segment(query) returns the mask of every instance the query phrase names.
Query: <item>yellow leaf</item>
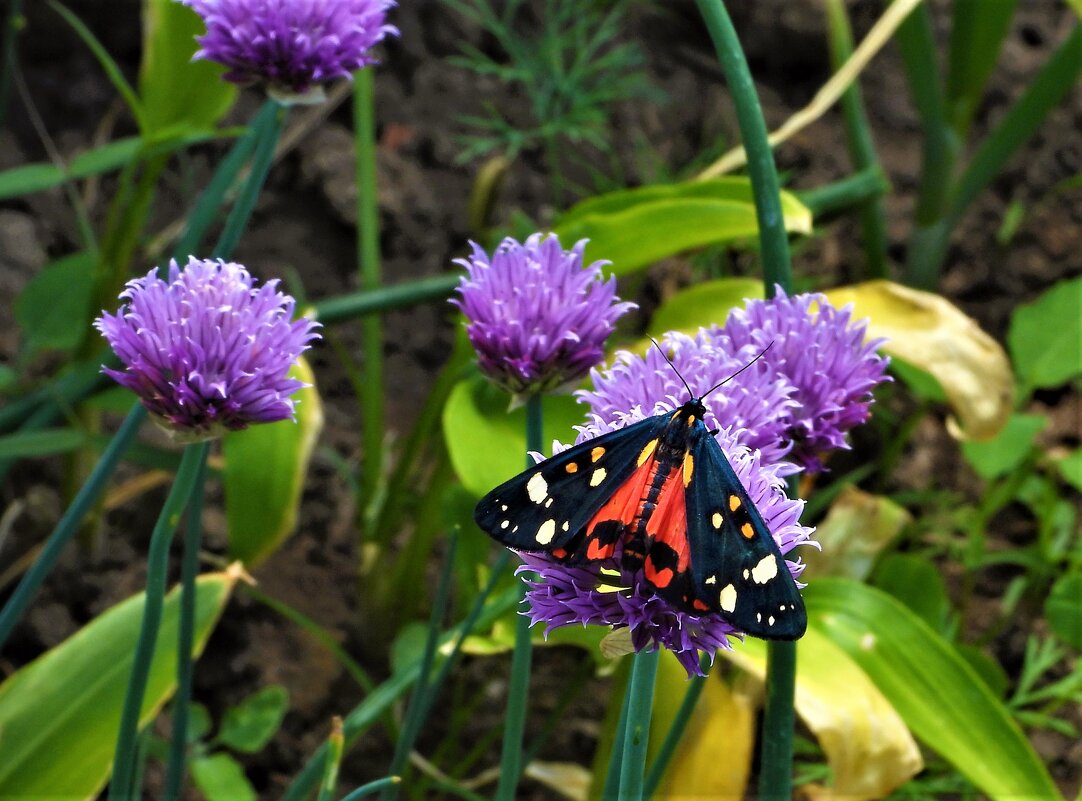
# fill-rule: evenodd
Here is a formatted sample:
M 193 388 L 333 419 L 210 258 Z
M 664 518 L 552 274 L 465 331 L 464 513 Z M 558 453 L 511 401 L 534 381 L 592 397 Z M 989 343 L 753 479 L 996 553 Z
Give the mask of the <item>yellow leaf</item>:
M 852 302 L 856 318 L 869 317 L 868 338 L 886 337 L 887 341 L 882 350 L 928 372 L 938 380 L 950 402 L 957 421 L 951 421 L 952 433 L 962 439 L 983 440 L 992 438 L 1003 428 L 1011 411 L 1014 392 L 1013 376 L 1008 358 L 1001 346 L 958 308 L 938 295 L 909 288 L 892 282 L 878 280 L 826 292 L 831 303 L 840 306 Z
M 860 580 L 866 578 L 881 551 L 911 519 L 911 515 L 903 508 L 887 498 L 868 493 L 847 484 L 832 504 L 825 518 L 816 528 L 816 540 L 823 546 L 821 551 L 809 549 L 802 553 L 809 570 L 808 575 L 816 578 L 828 575 L 849 577 Z
M 862 670 L 847 654 L 813 628 L 799 641 L 795 704 L 797 713 L 816 737 L 833 772 L 833 798 L 854 801 L 883 798 L 920 771 L 924 765 L 917 744 L 899 715 Z M 717 652 L 761 680 L 765 675 L 766 646 L 763 641 L 750 639 L 733 650 Z

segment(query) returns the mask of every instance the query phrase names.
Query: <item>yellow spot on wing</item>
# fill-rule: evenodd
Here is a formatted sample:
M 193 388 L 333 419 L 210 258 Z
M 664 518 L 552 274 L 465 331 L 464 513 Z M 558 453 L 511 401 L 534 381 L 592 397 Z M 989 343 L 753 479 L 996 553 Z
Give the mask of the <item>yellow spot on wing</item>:
M 577 472 L 578 468 L 578 464 L 574 462 L 569 462 L 565 467 L 565 471 L 569 474 L 573 474 Z
M 740 508 L 741 504 L 739 497 L 734 494 L 729 496 L 729 505 L 730 511 L 735 512 Z
M 596 462 L 603 456 L 605 452 L 605 448 L 601 446 L 596 446 L 591 451 L 591 461 Z
M 712 516 L 712 523 L 715 528 L 720 528 L 722 524 L 723 520 L 723 515 L 719 512 L 715 512 Z
M 640 453 L 637 460 L 637 466 L 641 466 L 652 456 L 658 445 L 658 440 L 654 439 L 647 443 L 647 444 Z
M 689 485 L 692 479 L 694 468 L 694 460 L 691 453 L 687 453 L 683 462 L 683 483 L 686 488 Z
M 750 539 L 754 537 L 754 532 L 753 528 L 751 524 L 746 521 L 741 527 L 741 532 L 745 538 Z

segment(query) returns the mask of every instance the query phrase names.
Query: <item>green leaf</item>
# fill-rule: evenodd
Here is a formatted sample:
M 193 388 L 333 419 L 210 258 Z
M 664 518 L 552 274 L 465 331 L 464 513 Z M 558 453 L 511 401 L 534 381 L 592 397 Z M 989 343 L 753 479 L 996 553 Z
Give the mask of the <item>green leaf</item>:
M 252 694 L 236 706 L 228 709 L 225 714 L 215 741 L 237 751 L 245 753 L 255 753 L 261 750 L 277 731 L 288 708 L 289 697 L 286 689 L 279 685 L 272 685 Z
M 207 736 L 210 732 L 212 725 L 210 715 L 208 711 L 204 705 L 196 703 L 190 703 L 188 707 L 188 715 L 187 742 L 192 743 L 196 742 Z
M 996 63 L 1004 39 L 1009 30 L 1018 0 L 986 0 L 978 5 L 968 0 L 954 0 L 951 25 L 948 74 L 946 84 L 946 98 L 953 127 L 959 136 L 963 137 L 980 102 L 986 82 Z
M 525 411 L 522 407 L 509 412 L 510 397 L 479 375 L 458 383 L 451 392 L 443 414 L 444 436 L 452 464 L 463 485 L 476 497 L 480 497 L 502 482 L 523 471 L 526 466 Z M 543 416 L 543 442 L 550 443 L 555 439 L 565 443 L 573 443 L 576 433 L 572 427 L 584 423 L 586 415 L 585 408 L 566 395 L 547 395 L 542 398 Z
M 257 564 L 271 554 L 295 528 L 303 485 L 311 454 L 323 423 L 322 405 L 316 388 L 310 385 L 297 393 L 296 422 L 289 420 L 255 426 L 226 434 L 222 444 L 225 463 L 223 473 L 230 556 L 251 565 Z M 301 358 L 289 375 L 308 384 L 314 384 L 314 376 L 306 360 Z
M 905 721 L 915 735 L 995 801 L 1061 798 L 1055 785 L 1041 761 L 1002 703 L 951 646 L 901 603 L 873 588 L 839 578 L 814 581 L 804 592 L 811 626 L 821 631 L 860 665 Z
M 874 586 L 894 597 L 936 631 L 942 631 L 947 621 L 950 607 L 944 580 L 936 566 L 925 558 L 909 554 L 889 554 L 882 559 L 876 569 L 872 582 Z
M 1082 316 L 1078 313 L 1082 305 L 1082 277 L 1057 283 L 1032 303 L 1020 306 L 1014 311 L 1008 333 L 1008 344 L 1016 370 L 1027 395 L 1036 388 L 1060 386 L 1082 373 Z
M 617 275 L 622 275 L 690 249 L 754 238 L 758 233 L 756 213 L 749 179 L 741 176 L 617 191 L 585 200 L 568 211 L 553 229 L 565 244 L 584 239 L 590 240 L 586 253 L 588 260 L 604 259 L 612 262 L 611 271 Z M 787 230 L 798 233 L 811 233 L 812 214 L 793 194 L 782 191 L 782 207 Z
M 1016 414 L 1009 416 L 1005 427 L 992 439 L 980 442 L 970 441 L 962 443 L 962 451 L 967 461 L 982 478 L 993 479 L 1008 473 L 1023 462 L 1030 454 L 1036 435 L 1047 427 L 1048 419 L 1042 415 Z
M 935 376 L 915 365 L 910 363 L 899 357 L 891 356 L 890 371 L 903 381 L 916 396 L 925 400 L 937 403 L 947 403 L 949 399 L 942 386 Z
M 1057 637 L 1077 649 L 1082 649 L 1082 584 L 1082 574 L 1075 572 L 1061 577 L 1055 582 L 1045 604 L 1044 613 L 1050 627 Z
M 1064 479 L 1082 493 L 1082 447 L 1070 453 L 1057 462 L 1057 466 Z
M 957 643 L 953 646 L 959 654 L 981 678 L 997 698 L 1004 699 L 1010 684 L 1010 679 L 1000 664 L 983 649 L 977 646 L 965 643 Z
M 29 354 L 48 349 L 69 350 L 80 343 L 92 318 L 91 303 L 93 285 L 94 255 L 88 252 L 80 252 L 60 259 L 46 266 L 26 285 L 14 304 L 15 317 L 25 336 L 25 347 Z
M 194 37 L 205 32 L 205 25 L 194 10 L 173 0 L 144 0 L 144 52 L 139 77 L 139 85 L 149 131 L 161 131 L 176 127 L 200 129 L 213 127 L 231 107 L 237 92 L 236 87 L 222 79 L 222 67 L 210 61 L 191 61 L 198 47 Z
M 18 459 L 30 457 L 38 457 L 72 452 L 87 445 L 91 438 L 84 432 L 70 428 L 51 429 L 20 431 L 0 437 L 0 459 Z
M 761 299 L 763 295 L 763 284 L 761 280 L 746 278 L 725 278 L 697 284 L 672 296 L 659 307 L 651 320 L 650 333 L 656 336 L 668 331 L 682 331 L 693 335 L 700 327 L 724 323 L 732 308 L 743 307 L 745 299 Z
M 224 753 L 218 753 L 205 757 L 199 757 L 191 761 L 190 766 L 193 781 L 208 801 L 257 801 L 257 794 L 247 778 L 241 765 L 231 755 Z
M 143 612 L 144 596 L 140 594 L 124 601 L 100 615 L 69 638 L 8 677 L 0 687 L 0 798 L 41 798 L 92 799 L 108 779 L 119 726 L 119 720 Z M 179 595 L 175 590 L 166 597 L 163 617 L 140 718 L 141 726 L 151 721 L 175 689 L 176 653 Z M 197 582 L 195 654 L 201 650 L 222 611 L 237 577 L 233 572 L 204 575 Z

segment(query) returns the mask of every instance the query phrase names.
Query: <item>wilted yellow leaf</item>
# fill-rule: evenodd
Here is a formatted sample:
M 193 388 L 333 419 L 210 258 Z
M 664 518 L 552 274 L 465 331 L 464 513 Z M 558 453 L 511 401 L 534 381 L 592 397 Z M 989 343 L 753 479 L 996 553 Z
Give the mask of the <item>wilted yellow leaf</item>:
M 883 798 L 922 769 L 923 763 L 917 744 L 899 715 L 856 663 L 818 631 L 810 629 L 799 642 L 795 702 L 797 713 L 816 737 L 826 756 L 833 773 L 832 798 L 853 801 Z M 763 641 L 750 639 L 733 650 L 718 653 L 761 679 L 765 674 L 766 645 Z
M 816 539 L 822 546 L 822 550 L 807 549 L 801 554 L 808 565 L 808 575 L 816 578 L 829 575 L 846 577 L 860 580 L 866 578 L 880 552 L 912 518 L 907 510 L 885 497 L 871 494 L 847 484 L 841 491 L 831 506 L 825 518 L 816 528 Z
M 1012 408 L 1014 381 L 1008 357 L 1000 345 L 959 309 L 941 296 L 913 289 L 888 281 L 878 280 L 832 290 L 825 293 L 834 305 L 853 304 L 855 318 L 869 318 L 868 338 L 886 337 L 887 341 L 882 350 L 928 372 L 938 380 L 950 401 L 957 421 L 951 432 L 960 438 L 982 440 L 995 436 L 1004 426 Z
M 560 762 L 548 762 L 533 760 L 525 767 L 524 772 L 526 776 L 550 788 L 564 797 L 576 801 L 586 801 L 592 777 L 591 772 L 586 768 L 576 763 Z

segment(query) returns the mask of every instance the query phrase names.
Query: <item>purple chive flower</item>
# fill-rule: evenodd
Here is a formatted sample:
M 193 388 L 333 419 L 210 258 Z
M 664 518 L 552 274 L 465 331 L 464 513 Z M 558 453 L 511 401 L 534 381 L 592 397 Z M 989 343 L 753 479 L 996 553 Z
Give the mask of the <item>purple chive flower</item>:
M 458 287 L 461 298 L 452 300 L 466 315 L 468 336 L 477 353 L 480 370 L 513 394 L 536 394 L 550 391 L 580 379 L 604 357 L 603 343 L 613 330 L 617 319 L 636 304 L 617 301 L 615 278 L 602 279 L 602 261 L 583 266 L 584 241 L 579 242 L 570 250 L 563 249 L 556 235 L 537 234 L 530 236 L 523 245 L 509 237 L 499 244 L 490 261 L 485 251 L 473 242 L 471 258 L 455 260 L 468 271 Z
M 349 78 L 354 70 L 376 62 L 368 52 L 388 35 L 397 35 L 399 30 L 385 22 L 386 11 L 396 4 L 392 0 L 181 0 L 203 18 L 208 32 L 197 40 L 201 47 L 194 58 L 216 61 L 227 67 L 225 79 L 242 84 L 265 82 L 273 95 L 296 99 L 320 99 L 320 85 L 335 78 Z
M 773 342 L 764 363 L 795 388 L 792 398 L 798 403 L 780 411 L 786 432 L 785 437 L 791 447 L 789 458 L 809 471 L 817 472 L 823 469 L 822 456 L 830 450 L 847 447 L 846 432 L 867 420 L 874 387 L 889 379 L 885 374 L 889 360 L 875 352 L 884 340 L 865 341 L 866 321 L 851 321 L 852 307 L 834 308 L 823 294 L 805 294 L 788 297 L 778 287 L 776 298 L 749 301 L 745 309 L 733 311 L 724 325 L 713 330 L 712 335 L 722 348 L 759 351 Z
M 130 281 L 120 297 L 124 302 L 115 314 L 104 313 L 94 322 L 125 366 L 121 371 L 105 367 L 102 371 L 137 394 L 156 419 L 184 440 L 206 439 L 226 430 L 238 430 L 253 424 L 293 418 L 295 402 L 288 397 L 305 384 L 288 376 L 288 371 L 314 338 L 318 324 L 305 318 L 293 320 L 294 298 L 277 291 L 277 281 L 268 281 L 258 288 L 243 265 L 191 258 L 183 273 L 174 260 L 170 263 L 168 281 L 159 278 L 157 267 L 144 277 Z
M 677 609 L 645 585 L 640 571 L 629 575 L 622 569 L 619 552 L 604 562 L 572 567 L 558 563 L 544 553 L 523 553 L 519 572 L 526 574 L 528 612 L 532 624 L 545 623 L 547 633 L 556 627 L 574 624 L 596 624 L 629 629 L 635 651 L 662 647 L 671 650 L 690 675 L 702 675 L 699 661 L 701 652 L 712 656 L 718 648 L 731 648 L 730 637 L 742 634 L 716 614 L 693 614 Z M 813 530 L 798 524 L 803 501 L 786 498 L 780 465 L 765 465 L 757 454 L 742 445 L 730 430 L 718 433 L 718 440 L 729 461 L 759 511 L 783 554 L 802 544 L 812 544 L 809 539 Z M 596 421 L 580 430 L 579 443 L 621 426 Z M 799 577 L 805 566 L 798 561 L 786 563 L 794 577 Z M 625 421 L 629 423 L 642 415 L 632 415 Z

